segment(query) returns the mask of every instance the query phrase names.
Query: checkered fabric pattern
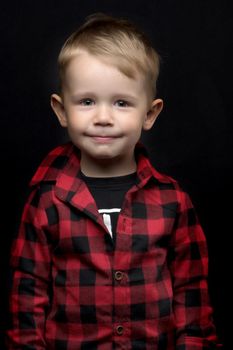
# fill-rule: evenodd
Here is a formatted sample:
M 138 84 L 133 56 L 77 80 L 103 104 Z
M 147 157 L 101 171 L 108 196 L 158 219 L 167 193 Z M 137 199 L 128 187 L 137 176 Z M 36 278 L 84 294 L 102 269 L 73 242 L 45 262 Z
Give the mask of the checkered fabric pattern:
M 137 350 L 196 350 L 213 349 L 217 347 L 215 329 L 212 320 L 212 310 L 209 303 L 207 286 L 208 258 L 205 238 L 188 195 L 180 189 L 176 181 L 156 171 L 151 165 L 141 145 L 136 146 L 138 183 L 127 192 L 117 225 L 115 246 L 104 224 L 93 199 L 84 182 L 79 178 L 80 164 L 79 151 L 69 142 L 55 149 L 47 156 L 38 169 L 31 182 L 32 189 L 24 210 L 18 235 L 12 247 L 11 263 L 13 274 L 10 302 L 11 323 L 7 335 L 8 349 L 35 350 L 86 350 L 132 349 Z

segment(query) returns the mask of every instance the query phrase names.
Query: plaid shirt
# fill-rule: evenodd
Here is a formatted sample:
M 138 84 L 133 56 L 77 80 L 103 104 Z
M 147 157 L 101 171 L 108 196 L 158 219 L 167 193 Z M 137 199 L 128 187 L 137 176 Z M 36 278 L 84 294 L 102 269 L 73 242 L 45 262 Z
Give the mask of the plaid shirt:
M 138 183 L 128 191 L 118 220 L 115 247 L 86 185 L 79 177 L 80 165 L 79 151 L 69 143 L 55 149 L 47 156 L 38 169 L 31 182 L 32 190 L 25 206 L 19 232 L 12 248 L 13 285 L 10 299 L 11 325 L 8 331 L 8 349 L 37 350 L 47 349 L 66 350 L 108 350 L 112 349 L 155 350 L 193 350 L 216 349 L 215 329 L 212 322 L 212 310 L 209 304 L 207 285 L 207 274 L 208 258 L 205 238 L 194 211 L 191 201 L 174 180 L 158 172 L 153 168 L 140 145 L 136 146 Z

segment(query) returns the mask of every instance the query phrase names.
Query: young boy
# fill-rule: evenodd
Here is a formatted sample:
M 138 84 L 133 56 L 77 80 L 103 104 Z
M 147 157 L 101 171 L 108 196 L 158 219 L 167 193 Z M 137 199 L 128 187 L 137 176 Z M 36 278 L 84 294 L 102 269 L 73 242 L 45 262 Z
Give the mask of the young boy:
M 159 69 L 159 57 L 146 38 L 131 23 L 100 14 L 89 17 L 77 32 L 73 33 L 63 46 L 59 56 L 60 82 L 60 95 L 52 94 L 51 105 L 62 126 L 68 129 L 71 142 L 61 146 L 49 153 L 36 172 L 31 182 L 31 193 L 25 207 L 19 232 L 12 249 L 13 285 L 10 299 L 12 324 L 8 332 L 8 349 L 40 350 L 44 349 L 79 350 L 141 349 L 150 350 L 199 350 L 217 348 L 217 343 L 208 296 L 207 279 L 208 258 L 205 238 L 188 195 L 178 185 L 173 179 L 158 172 L 151 165 L 143 147 L 139 142 L 142 129 L 149 131 L 162 109 L 164 101 L 155 98 L 155 87 Z

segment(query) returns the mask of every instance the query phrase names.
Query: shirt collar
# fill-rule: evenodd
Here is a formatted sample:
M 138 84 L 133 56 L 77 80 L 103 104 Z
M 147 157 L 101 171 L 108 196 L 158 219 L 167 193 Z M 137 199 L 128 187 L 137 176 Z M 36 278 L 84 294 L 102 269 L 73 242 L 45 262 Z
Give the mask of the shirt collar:
M 78 176 L 80 169 L 80 153 L 79 149 L 69 142 L 52 150 L 42 162 L 30 182 L 30 187 L 39 184 L 40 182 L 55 181 L 57 187 L 66 191 L 73 191 L 77 190 L 77 186 L 80 186 L 80 179 Z M 152 178 L 161 183 L 170 183 L 174 181 L 172 178 L 157 171 L 152 165 L 145 148 L 140 141 L 135 148 L 135 155 L 137 163 L 137 173 L 139 181 L 138 186 L 142 187 Z

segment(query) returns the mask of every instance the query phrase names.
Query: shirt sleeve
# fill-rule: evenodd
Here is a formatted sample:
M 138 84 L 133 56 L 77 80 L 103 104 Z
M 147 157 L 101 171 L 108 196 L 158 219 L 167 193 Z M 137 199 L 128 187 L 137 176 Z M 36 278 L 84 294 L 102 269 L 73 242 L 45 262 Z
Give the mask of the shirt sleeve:
M 34 190 L 30 195 L 28 200 L 25 205 L 18 234 L 12 245 L 11 256 L 11 263 L 10 261 L 12 275 L 11 282 L 11 290 L 9 299 L 10 323 L 7 332 L 7 350 L 13 349 L 46 350 L 44 335 L 46 311 L 49 305 L 49 296 L 48 289 L 49 287 L 51 259 L 50 252 L 50 247 L 45 233 L 43 229 L 46 225 L 47 220 L 45 211 L 39 207 L 39 195 L 38 190 Z
M 217 341 L 215 329 L 212 318 L 212 309 L 209 301 L 207 280 L 208 278 L 208 254 L 206 240 L 193 206 L 189 196 L 184 192 L 179 192 L 180 196 L 179 210 L 177 220 L 173 234 L 171 244 L 171 263 L 170 267 L 173 280 L 174 294 L 174 304 L 173 304 L 177 330 L 176 339 L 176 350 L 199 350 L 216 349 L 222 347 Z

